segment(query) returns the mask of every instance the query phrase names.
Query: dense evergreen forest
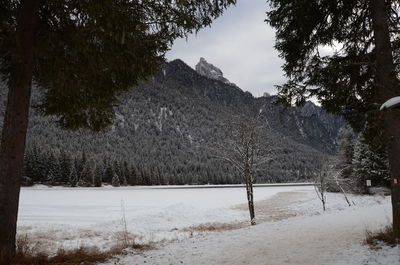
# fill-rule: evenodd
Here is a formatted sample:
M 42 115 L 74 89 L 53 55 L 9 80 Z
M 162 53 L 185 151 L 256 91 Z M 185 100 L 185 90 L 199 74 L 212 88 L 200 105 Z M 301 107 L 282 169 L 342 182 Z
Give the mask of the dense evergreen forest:
M 165 64 L 158 74 L 133 88 L 130 92 L 120 95 L 121 105 L 115 106 L 116 114 L 113 125 L 105 131 L 97 134 L 87 131 L 62 131 L 54 122 L 56 118 L 45 118 L 38 115 L 36 108 L 32 108 L 28 134 L 28 144 L 25 159 L 25 184 L 40 183 L 55 185 L 80 186 L 99 186 L 103 183 L 119 185 L 200 184 L 217 184 L 240 183 L 241 179 L 230 165 L 216 157 L 216 147 L 226 145 L 230 129 L 228 124 L 237 117 L 254 117 L 263 109 L 260 119 L 262 130 L 260 137 L 260 147 L 270 159 L 258 173 L 257 182 L 277 182 L 298 181 L 311 179 L 321 158 L 335 153 L 337 134 L 344 123 L 343 119 L 327 113 L 311 102 L 302 107 L 285 109 L 275 104 L 276 99 L 273 95 L 256 98 L 231 83 L 213 79 L 200 74 L 179 59 Z M 40 102 L 43 91 L 35 87 L 32 106 Z M 6 91 L 3 86 L 0 91 L 3 111 Z

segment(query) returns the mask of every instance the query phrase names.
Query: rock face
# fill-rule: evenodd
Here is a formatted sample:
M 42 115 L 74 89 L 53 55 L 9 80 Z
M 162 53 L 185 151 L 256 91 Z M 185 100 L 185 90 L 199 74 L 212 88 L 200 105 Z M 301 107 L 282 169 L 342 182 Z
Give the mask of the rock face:
M 301 116 L 306 117 L 310 117 L 314 115 L 319 116 L 321 113 L 322 111 L 323 110 L 311 102 L 309 101 L 305 103 L 304 106 L 301 107 L 299 112 Z
M 199 62 L 196 64 L 195 69 L 197 73 L 210 79 L 217 80 L 230 85 L 237 86 L 233 83 L 232 83 L 227 79 L 223 76 L 223 72 L 217 67 L 212 64 L 207 62 L 203 57 L 201 57 Z

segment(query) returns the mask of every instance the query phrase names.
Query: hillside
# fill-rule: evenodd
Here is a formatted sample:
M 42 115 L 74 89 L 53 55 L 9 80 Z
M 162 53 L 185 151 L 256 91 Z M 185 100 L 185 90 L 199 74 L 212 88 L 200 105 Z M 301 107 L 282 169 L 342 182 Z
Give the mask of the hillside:
M 35 162 L 43 166 L 39 169 L 35 168 L 35 173 L 43 176 L 32 178 L 40 181 L 44 178 L 51 182 L 56 182 L 55 177 L 61 179 L 60 173 L 54 173 L 62 167 L 61 157 L 68 158 L 71 169 L 68 174 L 75 174 L 78 182 L 85 170 L 103 175 L 103 181 L 110 182 L 112 177 L 105 171 L 111 168 L 132 184 L 239 183 L 239 179 L 229 165 L 215 158 L 215 146 L 224 145 L 227 132 L 226 123 L 237 115 L 253 117 L 263 108 L 260 120 L 262 124 L 261 147 L 273 158 L 260 173 L 258 182 L 292 181 L 309 178 L 322 155 L 333 154 L 335 150 L 335 142 L 339 128 L 343 125 L 343 119 L 327 113 L 311 102 L 300 108 L 291 108 L 286 111 L 280 106 L 273 105 L 275 97 L 255 98 L 218 74 L 216 79 L 203 73 L 207 70 L 207 61 L 200 74 L 179 59 L 165 64 L 158 73 L 120 97 L 121 104 L 115 107 L 116 113 L 114 124 L 104 132 L 96 134 L 87 131 L 71 132 L 60 130 L 54 122 L 55 118 L 40 116 L 32 110 L 29 126 L 28 145 L 28 158 L 39 160 Z M 1 88 L 2 113 L 4 112 L 5 88 Z M 40 93 L 35 89 L 33 103 L 38 100 Z M 48 165 L 51 161 L 60 160 L 57 165 Z

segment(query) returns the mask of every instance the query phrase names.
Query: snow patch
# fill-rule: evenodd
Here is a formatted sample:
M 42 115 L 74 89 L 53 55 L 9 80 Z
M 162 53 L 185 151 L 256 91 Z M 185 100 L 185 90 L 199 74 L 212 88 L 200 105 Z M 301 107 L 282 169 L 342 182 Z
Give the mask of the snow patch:
M 380 110 L 391 109 L 391 108 L 395 108 L 400 106 L 400 96 L 396 97 L 394 97 L 388 100 L 384 103 L 381 105 Z

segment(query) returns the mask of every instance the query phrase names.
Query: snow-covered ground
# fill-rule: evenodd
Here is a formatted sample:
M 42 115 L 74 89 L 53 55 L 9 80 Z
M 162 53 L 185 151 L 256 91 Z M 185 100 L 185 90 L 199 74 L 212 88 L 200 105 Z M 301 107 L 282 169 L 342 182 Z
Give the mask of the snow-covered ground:
M 123 217 L 125 216 L 128 232 L 136 239 L 137 243 L 157 242 L 184 238 L 193 234 L 182 229 L 206 223 L 237 223 L 248 219 L 248 212 L 231 208 L 235 205 L 246 203 L 246 194 L 244 188 L 210 188 L 148 187 L 124 187 L 116 188 L 112 187 L 96 188 L 71 188 L 36 186 L 31 188 L 22 188 L 21 192 L 18 225 L 19 234 L 27 234 L 33 238 L 39 238 L 44 249 L 55 251 L 59 248 L 73 248 L 82 245 L 95 245 L 101 248 L 106 248 L 116 243 L 118 236 L 124 229 Z M 270 198 L 279 192 L 301 190 L 311 190 L 311 187 L 256 187 L 255 192 L 255 200 L 264 200 Z
M 262 264 L 306 264 L 359 265 L 363 264 L 376 265 L 400 265 L 400 248 L 385 247 L 379 251 L 373 251 L 363 244 L 367 231 L 375 231 L 390 223 L 391 219 L 390 197 L 376 196 L 349 196 L 356 206 L 348 207 L 343 197 L 339 194 L 327 194 L 327 212 L 322 212 L 322 208 L 312 187 L 259 187 L 255 189 L 256 211 L 259 225 L 249 227 L 245 192 L 244 188 L 220 188 L 170 189 L 138 187 L 120 188 L 73 188 L 75 189 L 38 187 L 22 189 L 18 228 L 19 234 L 25 234 L 38 241 L 43 249 L 54 251 L 58 248 L 69 248 L 94 245 L 105 249 L 119 240 L 120 233 L 124 228 L 123 216 L 125 215 L 128 233 L 139 243 L 155 242 L 157 248 L 143 253 L 135 253 L 112 260 L 109 264 L 129 265 L 134 264 Z M 218 232 L 206 232 L 187 228 L 206 223 L 206 224 L 222 223 L 239 224 L 240 229 Z
M 390 208 L 388 199 L 378 199 L 374 202 L 364 198 L 360 198 L 362 203 L 366 204 L 341 210 L 330 210 L 325 213 L 308 216 L 302 215 L 284 220 L 272 222 L 265 222 L 257 225 L 236 230 L 215 233 L 202 237 L 196 237 L 169 244 L 162 248 L 142 253 L 124 256 L 106 263 L 107 265 L 164 264 L 218 265 L 222 264 L 237 265 L 241 264 L 270 265 L 366 265 L 400 265 L 400 248 L 385 247 L 379 251 L 371 250 L 363 244 L 367 230 L 377 228 L 386 224 Z M 334 195 L 327 198 L 332 202 L 340 198 Z

